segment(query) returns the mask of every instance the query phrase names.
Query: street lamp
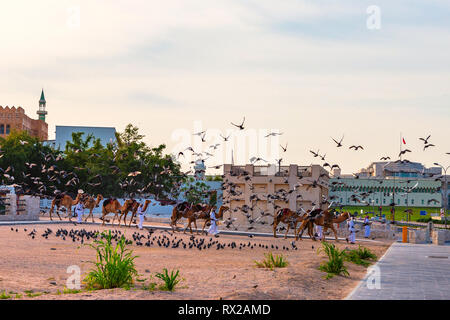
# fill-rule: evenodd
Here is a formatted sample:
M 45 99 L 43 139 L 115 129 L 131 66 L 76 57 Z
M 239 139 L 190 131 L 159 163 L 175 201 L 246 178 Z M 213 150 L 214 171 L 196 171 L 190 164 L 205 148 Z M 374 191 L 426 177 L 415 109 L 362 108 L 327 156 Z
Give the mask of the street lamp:
M 434 163 L 434 165 L 441 167 L 444 172 L 444 188 L 441 192 L 444 206 L 444 210 L 445 226 L 447 221 L 446 216 L 448 208 L 448 204 L 447 187 L 447 171 L 450 167 L 450 166 L 446 167 L 446 168 L 438 163 Z

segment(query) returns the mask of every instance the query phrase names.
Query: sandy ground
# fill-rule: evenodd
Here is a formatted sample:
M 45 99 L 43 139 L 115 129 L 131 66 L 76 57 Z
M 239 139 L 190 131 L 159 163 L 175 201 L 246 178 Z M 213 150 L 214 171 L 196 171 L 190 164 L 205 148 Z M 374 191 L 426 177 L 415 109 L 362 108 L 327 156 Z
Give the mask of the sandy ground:
M 136 287 L 129 290 L 120 289 L 104 290 L 57 295 L 56 292 L 63 289 L 70 274 L 66 272 L 69 266 L 77 265 L 81 268 L 82 278 L 92 267 L 91 261 L 95 261 L 95 250 L 74 241 L 70 238 L 63 239 L 54 235 L 58 228 L 96 230 L 120 230 L 131 240 L 136 228 L 89 225 L 80 226 L 68 223 L 59 225 L 0 226 L 0 243 L 2 243 L 2 252 L 0 260 L 0 294 L 5 291 L 15 297 L 15 293 L 23 294 L 22 299 L 262 299 L 344 299 L 366 274 L 366 268 L 346 261 L 350 277 L 336 276 L 329 280 L 324 279 L 325 273 L 318 270 L 320 263 L 326 260 L 323 253 L 316 253 L 320 243 L 308 239 L 296 242 L 297 250 L 292 250 L 291 239 L 220 235 L 220 237 L 211 239 L 226 245 L 234 241 L 238 248 L 233 249 L 229 247 L 218 251 L 215 244 L 206 250 L 175 248 L 163 248 L 154 243 L 152 247 L 130 245 L 138 257 L 135 261 L 137 269 L 146 284 L 161 281 L 152 276 L 164 268 L 180 270 L 180 274 L 183 279 L 176 291 L 172 292 L 143 290 L 141 282 L 136 282 Z M 255 267 L 254 260 L 261 261 L 269 250 L 276 254 L 283 254 L 289 262 L 289 266 L 272 271 Z M 360 243 L 369 248 L 380 258 L 392 242 L 380 241 Z M 174 235 L 166 231 L 156 230 L 152 236 L 182 239 L 188 244 L 190 235 L 178 232 Z M 357 248 L 344 241 L 337 244 L 339 248 Z M 48 227 L 54 232 L 46 239 L 41 236 Z M 26 297 L 26 291 L 45 294 L 34 297 Z M 239 244 L 255 244 L 253 249 L 246 247 L 239 251 Z M 196 236 L 197 239 L 205 238 L 205 244 L 210 242 L 211 236 Z M 28 235 L 33 228 L 37 231 L 35 239 Z M 139 233 L 147 236 L 148 232 L 144 230 Z M 271 249 L 271 245 L 278 246 L 278 250 Z M 259 244 L 270 247 L 260 249 Z M 283 246 L 288 247 L 289 251 L 283 250 Z

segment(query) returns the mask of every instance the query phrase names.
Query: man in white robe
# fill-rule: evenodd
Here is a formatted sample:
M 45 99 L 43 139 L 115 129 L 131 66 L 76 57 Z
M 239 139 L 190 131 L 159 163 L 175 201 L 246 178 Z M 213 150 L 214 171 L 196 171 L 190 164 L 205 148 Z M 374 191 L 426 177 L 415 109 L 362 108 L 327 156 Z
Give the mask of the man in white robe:
M 369 238 L 370 236 L 370 223 L 369 216 L 366 216 L 364 221 L 365 233 L 365 238 Z
M 137 212 L 139 219 L 139 226 L 138 226 L 141 231 L 143 228 L 144 215 L 143 208 L 144 205 L 141 203 L 138 208 L 137 211 Z
M 210 213 L 210 217 L 211 223 L 210 227 L 208 231 L 209 234 L 215 235 L 219 233 L 219 229 L 218 231 L 216 220 L 217 221 L 215 214 L 216 207 L 215 206 L 211 209 Z
M 352 217 L 348 220 L 347 224 L 349 232 L 349 237 L 348 235 L 347 241 L 348 241 L 352 244 L 354 244 L 355 243 L 356 233 L 354 218 Z
M 84 207 L 82 202 L 80 201 L 76 206 L 74 211 L 77 215 L 77 221 L 78 223 L 82 223 L 82 218 L 84 211 Z

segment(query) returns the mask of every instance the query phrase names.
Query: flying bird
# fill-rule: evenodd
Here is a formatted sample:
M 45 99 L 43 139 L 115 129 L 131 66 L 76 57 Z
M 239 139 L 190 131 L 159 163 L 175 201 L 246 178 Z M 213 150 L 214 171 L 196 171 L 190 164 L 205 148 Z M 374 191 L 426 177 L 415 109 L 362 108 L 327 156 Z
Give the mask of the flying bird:
M 410 152 L 412 151 L 408 149 L 404 149 L 406 150 L 402 150 L 399 154 L 399 157 L 404 154 L 408 152 Z
M 337 141 L 333 138 L 331 139 L 337 144 L 336 147 L 342 147 L 343 146 L 342 143 L 344 136 L 343 134 L 343 136 L 339 142 Z
M 350 149 L 354 149 L 356 151 L 359 149 L 363 149 L 363 150 L 365 149 L 361 146 L 359 145 L 357 146 L 353 145 L 348 148 Z
M 420 138 L 418 139 L 424 141 L 424 144 L 427 144 L 428 143 L 428 139 L 432 136 L 430 135 L 429 134 L 427 138 Z
M 244 130 L 244 126 L 245 118 L 244 116 L 242 123 L 243 124 L 237 125 L 231 122 L 231 124 L 237 127 L 241 130 Z

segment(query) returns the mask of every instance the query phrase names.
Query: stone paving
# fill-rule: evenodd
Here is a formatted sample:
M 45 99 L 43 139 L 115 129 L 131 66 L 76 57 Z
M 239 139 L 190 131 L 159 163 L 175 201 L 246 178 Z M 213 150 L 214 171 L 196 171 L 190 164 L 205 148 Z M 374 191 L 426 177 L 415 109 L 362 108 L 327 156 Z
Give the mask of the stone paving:
M 376 283 L 375 277 L 376 272 L 369 273 L 346 299 L 353 300 L 450 300 L 450 245 L 443 245 L 439 246 L 430 244 L 426 245 L 405 243 L 394 243 L 375 266 L 379 267 L 379 279 L 380 289 L 373 288 Z

